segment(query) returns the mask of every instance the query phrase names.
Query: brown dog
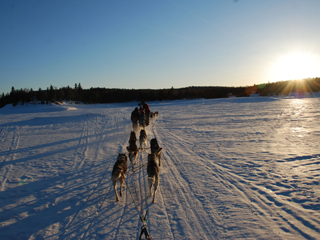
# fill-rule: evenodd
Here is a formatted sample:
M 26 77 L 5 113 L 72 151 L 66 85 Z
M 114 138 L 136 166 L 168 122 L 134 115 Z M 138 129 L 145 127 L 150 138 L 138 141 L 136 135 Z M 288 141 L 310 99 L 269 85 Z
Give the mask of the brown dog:
M 124 186 L 125 176 L 127 169 L 127 158 L 126 154 L 120 154 L 119 152 L 119 154 L 113 168 L 111 180 L 113 181 L 114 189 L 115 190 L 116 200 L 119 201 L 119 199 L 116 187 L 117 186 L 117 182 L 119 179 L 120 183 L 120 196 L 122 196 L 122 189 Z
M 136 137 L 135 132 L 132 131 L 130 137 L 129 142 L 129 146 L 127 146 L 127 150 L 129 154 L 129 159 L 132 165 L 134 162 L 136 165 L 137 161 L 136 160 L 138 155 L 138 151 L 139 151 L 137 146 L 136 143 Z
M 156 154 L 157 158 L 159 159 L 159 168 L 161 165 L 161 152 L 162 148 L 159 147 L 158 143 L 156 138 L 152 138 L 154 139 L 151 139 L 150 143 L 151 149 L 151 153 L 152 153 Z M 160 148 L 160 152 L 159 150 Z M 157 154 L 155 153 L 159 153 Z
M 145 130 L 143 129 L 141 129 L 139 139 L 140 149 L 143 149 L 143 144 L 146 149 L 147 143 L 147 135 Z
M 132 145 L 136 145 L 136 139 L 137 141 L 136 135 L 134 131 L 131 131 L 129 141 L 129 146 Z
M 147 166 L 148 180 L 149 188 L 151 197 L 153 194 L 153 198 L 152 202 L 155 203 L 155 195 L 158 188 L 160 179 L 159 178 L 159 171 L 160 171 L 159 167 L 157 163 L 157 156 L 155 156 L 161 152 L 161 149 L 160 149 L 155 153 L 148 154 L 148 162 Z M 154 193 L 152 193 L 152 186 L 154 186 Z

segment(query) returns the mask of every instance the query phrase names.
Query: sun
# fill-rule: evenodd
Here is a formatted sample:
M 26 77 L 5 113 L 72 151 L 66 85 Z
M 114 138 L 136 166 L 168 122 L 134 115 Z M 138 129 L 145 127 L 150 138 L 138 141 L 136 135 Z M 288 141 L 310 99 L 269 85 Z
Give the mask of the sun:
M 270 75 L 271 81 L 292 80 L 299 80 L 309 78 L 320 77 L 320 58 L 314 55 L 304 52 L 298 51 L 294 51 L 282 56 L 277 58 L 274 62 L 271 67 Z

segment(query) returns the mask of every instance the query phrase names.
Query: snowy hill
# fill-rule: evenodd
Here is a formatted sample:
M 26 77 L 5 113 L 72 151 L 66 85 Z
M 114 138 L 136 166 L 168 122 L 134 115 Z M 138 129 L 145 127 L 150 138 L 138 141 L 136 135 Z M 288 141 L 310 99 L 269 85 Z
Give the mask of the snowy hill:
M 146 160 L 149 149 L 140 152 L 134 175 L 128 161 L 127 186 L 123 195 L 117 203 L 110 178 L 113 165 L 119 152 L 125 152 L 132 127 L 129 116 L 137 103 L 82 105 L 67 104 L 48 106 L 44 105 L 7 107 L 0 109 L 0 239 L 139 239 L 141 223 L 139 213 L 148 210 L 148 229 L 152 239 L 320 239 L 320 176 L 319 171 L 320 155 L 319 148 L 320 130 L 319 123 L 320 117 L 319 98 L 293 98 L 289 99 L 252 97 L 242 98 L 203 100 L 187 100 L 149 103 L 151 110 L 160 112 L 147 128 L 148 141 L 155 136 L 162 149 L 162 165 L 160 169 L 160 185 L 154 205 L 147 189 Z

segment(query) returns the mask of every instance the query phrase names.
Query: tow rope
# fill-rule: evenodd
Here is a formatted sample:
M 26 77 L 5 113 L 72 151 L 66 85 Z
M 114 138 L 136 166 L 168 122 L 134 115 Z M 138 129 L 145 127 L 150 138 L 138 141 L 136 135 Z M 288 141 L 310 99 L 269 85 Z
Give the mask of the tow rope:
M 141 226 L 141 230 L 139 238 L 139 240 L 141 240 L 142 235 L 144 234 L 146 239 L 148 240 L 152 240 L 152 238 L 149 234 L 147 226 L 147 222 L 146 224 L 147 221 L 146 216 L 148 212 L 148 211 L 147 209 L 145 216 L 144 215 L 144 220 L 142 221 L 143 225 Z
M 136 197 L 138 204 L 137 204 L 135 199 L 125 178 L 125 183 L 132 199 L 139 216 L 140 219 L 142 223 L 141 230 L 139 238 L 139 240 L 141 240 L 143 235 L 144 235 L 147 240 L 152 240 L 152 238 L 149 233 L 147 225 L 148 220 L 147 219 L 147 215 L 149 211 L 150 210 L 146 210 L 146 212 L 144 215 L 144 210 L 139 200 L 139 199 L 135 183 L 135 174 L 134 174 L 136 171 L 133 164 L 132 167 L 132 174 L 129 176 L 133 175 L 133 181 Z M 148 164 L 144 164 L 138 168 L 138 170 L 142 168 Z M 138 205 L 140 206 L 141 212 L 142 213 L 140 213 Z M 147 195 L 146 191 L 145 189 L 145 192 Z M 146 200 L 147 202 L 147 199 Z M 147 203 L 146 204 L 147 206 Z

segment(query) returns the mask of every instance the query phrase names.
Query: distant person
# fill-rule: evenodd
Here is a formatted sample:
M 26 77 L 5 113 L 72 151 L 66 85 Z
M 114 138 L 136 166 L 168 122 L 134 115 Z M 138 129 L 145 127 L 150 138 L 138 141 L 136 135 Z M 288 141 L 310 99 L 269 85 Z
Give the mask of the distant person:
M 142 105 L 145 112 L 145 125 L 148 126 L 149 124 L 150 111 L 150 107 L 149 106 L 146 102 L 142 101 Z
M 149 105 L 145 102 L 143 100 L 142 104 L 143 108 L 144 109 L 146 114 L 149 114 L 150 113 L 150 109 Z
M 139 119 L 139 110 L 137 106 L 131 114 L 131 119 L 132 123 L 137 123 Z
M 145 111 L 143 107 L 141 106 L 140 105 L 139 112 L 139 123 L 140 127 L 144 128 L 145 124 Z

